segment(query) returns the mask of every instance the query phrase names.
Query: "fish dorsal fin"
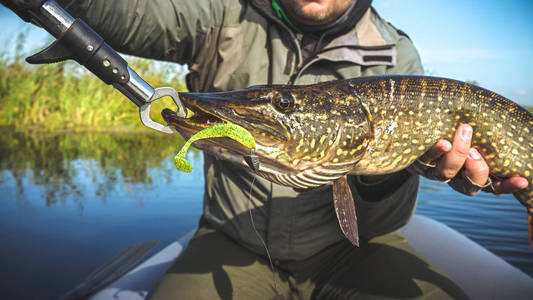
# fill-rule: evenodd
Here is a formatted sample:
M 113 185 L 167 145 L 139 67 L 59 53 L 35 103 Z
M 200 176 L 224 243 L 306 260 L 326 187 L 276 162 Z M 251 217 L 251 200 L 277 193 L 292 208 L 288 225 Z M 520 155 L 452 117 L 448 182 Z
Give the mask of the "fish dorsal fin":
M 333 183 L 333 195 L 334 205 L 338 221 L 342 231 L 349 241 L 354 245 L 359 246 L 359 240 L 357 220 L 355 204 L 353 196 L 347 180 L 347 175 L 344 175 Z

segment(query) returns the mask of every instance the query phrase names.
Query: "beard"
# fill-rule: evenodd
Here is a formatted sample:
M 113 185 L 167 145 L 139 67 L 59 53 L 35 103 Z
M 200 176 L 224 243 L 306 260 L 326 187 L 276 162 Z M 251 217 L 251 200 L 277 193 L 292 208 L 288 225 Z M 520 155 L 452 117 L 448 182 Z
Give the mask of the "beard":
M 334 20 L 341 16 L 350 6 L 355 0 L 280 0 L 287 14 L 299 22 L 306 25 L 318 25 L 325 24 Z

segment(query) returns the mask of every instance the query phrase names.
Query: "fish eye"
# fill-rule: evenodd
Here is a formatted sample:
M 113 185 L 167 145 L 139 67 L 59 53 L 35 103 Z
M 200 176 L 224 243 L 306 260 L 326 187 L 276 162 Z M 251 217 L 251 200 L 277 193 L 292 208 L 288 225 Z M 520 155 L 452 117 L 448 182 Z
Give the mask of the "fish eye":
M 283 112 L 288 112 L 292 109 L 294 104 L 294 100 L 291 94 L 287 92 L 280 92 L 272 98 L 272 102 L 274 106 L 278 111 Z

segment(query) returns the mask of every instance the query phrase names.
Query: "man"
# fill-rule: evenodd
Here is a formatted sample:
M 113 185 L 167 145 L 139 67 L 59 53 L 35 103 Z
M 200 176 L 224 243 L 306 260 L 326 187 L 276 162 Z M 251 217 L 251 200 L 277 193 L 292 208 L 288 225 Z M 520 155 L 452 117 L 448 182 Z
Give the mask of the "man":
M 350 183 L 357 206 L 361 244 L 359 248 L 354 247 L 345 239 L 338 226 L 333 208 L 330 186 L 303 192 L 274 184 L 230 164 L 206 155 L 204 213 L 197 233 L 179 259 L 163 278 L 154 294 L 155 299 L 213 299 L 220 298 L 251 299 L 292 298 L 315 299 L 392 298 L 465 298 L 463 292 L 441 272 L 422 258 L 396 230 L 408 221 L 415 208 L 419 176 L 406 171 L 379 177 L 350 177 Z M 197 92 L 233 90 L 259 84 L 301 84 L 379 74 L 414 74 L 423 72 L 418 54 L 407 36 L 383 20 L 370 6 L 370 0 L 195 0 L 115 0 L 60 0 L 61 4 L 71 13 L 84 19 L 116 49 L 124 53 L 150 58 L 188 64 L 190 72 L 187 77 L 188 89 Z M 478 193 L 488 182 L 488 166 L 476 150 L 469 147 L 473 129 L 464 124 L 458 128 L 452 143 L 441 141 L 423 156 L 413 169 L 429 177 L 449 182 L 454 187 L 469 194 Z M 492 183 L 494 191 L 500 193 L 517 191 L 528 184 L 522 177 Z M 25 18 L 23 0 L 0 0 Z M 267 255 L 273 259 L 272 272 Z

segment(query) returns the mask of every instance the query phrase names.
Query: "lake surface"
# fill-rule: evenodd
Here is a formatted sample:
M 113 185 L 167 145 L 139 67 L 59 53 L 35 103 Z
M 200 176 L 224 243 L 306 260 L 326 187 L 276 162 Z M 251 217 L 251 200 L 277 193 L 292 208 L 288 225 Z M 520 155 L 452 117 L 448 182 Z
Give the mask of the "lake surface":
M 190 174 L 179 173 L 173 166 L 172 158 L 183 142 L 177 135 L 129 133 L 98 133 L 43 135 L 16 133 L 8 129 L 0 131 L 0 286 L 3 299 L 55 299 L 81 281 L 97 267 L 130 244 L 151 240 L 159 240 L 158 250 L 195 228 L 201 212 L 203 192 L 202 152 L 189 151 L 189 157 L 194 169 Z M 421 185 L 417 213 L 436 219 L 463 233 L 533 277 L 533 257 L 528 241 L 525 209 L 511 195 L 499 196 L 483 193 L 476 197 L 467 197 L 455 192 L 445 184 L 423 180 Z

